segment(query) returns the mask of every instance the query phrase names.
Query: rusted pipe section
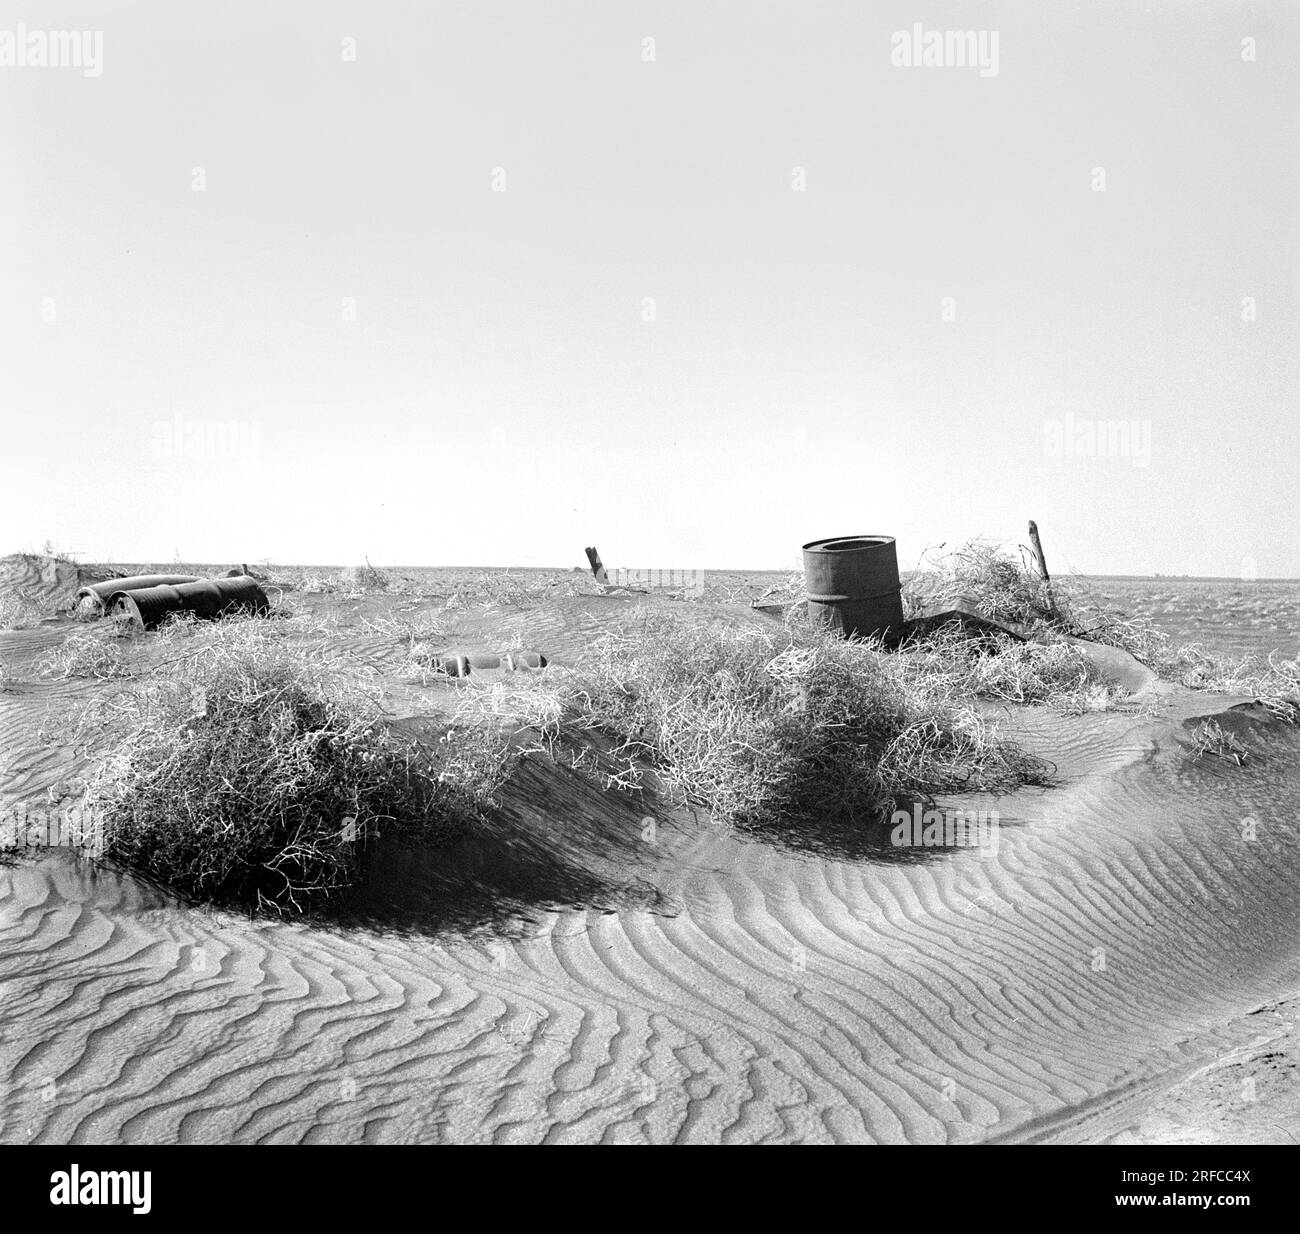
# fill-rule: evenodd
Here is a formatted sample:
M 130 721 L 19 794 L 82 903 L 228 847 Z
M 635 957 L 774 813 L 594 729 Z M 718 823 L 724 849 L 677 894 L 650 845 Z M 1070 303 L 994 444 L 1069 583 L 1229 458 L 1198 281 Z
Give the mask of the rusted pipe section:
M 547 659 L 539 653 L 533 652 L 519 652 L 510 654 L 505 657 L 505 666 L 509 671 L 536 670 L 547 666 Z
M 264 613 L 269 609 L 269 602 L 260 584 L 250 577 L 240 576 L 235 578 L 201 579 L 176 585 L 162 584 L 140 588 L 118 588 L 107 601 L 110 616 L 149 629 L 155 628 L 168 616 L 179 613 L 189 613 L 201 619 L 213 619 L 233 612 Z
M 178 574 L 174 575 L 150 575 L 113 579 L 79 588 L 74 598 L 74 607 L 88 612 L 92 611 L 97 615 L 102 614 L 113 597 L 120 592 L 150 588 L 165 585 L 177 585 L 198 581 L 198 576 Z
M 469 676 L 475 671 L 533 671 L 545 668 L 548 662 L 545 656 L 536 652 L 516 652 L 501 656 L 446 653 L 432 657 L 429 662 L 429 667 L 450 677 L 464 678 Z

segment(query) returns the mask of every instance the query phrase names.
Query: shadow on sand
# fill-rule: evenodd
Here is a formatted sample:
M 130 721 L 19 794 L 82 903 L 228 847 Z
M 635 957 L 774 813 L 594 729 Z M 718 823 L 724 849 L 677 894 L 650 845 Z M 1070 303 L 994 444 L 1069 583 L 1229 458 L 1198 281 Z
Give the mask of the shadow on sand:
M 411 934 L 461 933 L 527 934 L 548 910 L 641 911 L 675 916 L 678 902 L 664 890 L 678 883 L 688 848 L 699 861 L 698 841 L 721 834 L 734 843 L 758 843 L 814 859 L 873 864 L 917 864 L 948 860 L 989 841 L 988 827 L 952 844 L 898 843 L 889 816 L 791 817 L 762 826 L 737 826 L 720 832 L 688 811 L 673 811 L 651 790 L 638 794 L 605 787 L 599 776 L 538 755 L 522 759 L 499 795 L 500 807 L 475 830 L 432 848 L 416 848 L 395 838 L 381 841 L 372 854 L 364 881 L 328 914 L 338 924 Z M 721 842 L 708 859 L 722 865 L 735 858 L 735 848 Z M 995 816 L 992 832 L 1017 822 Z M 989 813 L 990 800 L 964 806 Z M 911 812 L 916 802 L 895 802 L 895 808 Z
M 600 912 L 634 909 L 656 912 L 673 911 L 654 876 L 664 861 L 659 845 L 644 839 L 649 819 L 659 828 L 667 816 L 631 794 L 604 788 L 579 771 L 537 756 L 522 760 L 499 795 L 500 807 L 480 826 L 458 838 L 428 849 L 382 840 L 373 853 L 364 882 L 331 914 L 339 923 L 391 931 L 430 934 L 446 930 L 501 933 L 526 932 L 539 913 L 558 908 L 583 908 Z
M 838 817 L 793 817 L 761 825 L 747 825 L 737 830 L 742 836 L 793 853 L 821 860 L 882 865 L 920 865 L 953 859 L 958 853 L 996 842 L 997 830 L 1024 825 L 1021 820 L 994 814 L 993 820 L 977 826 L 947 827 L 945 842 L 929 844 L 914 842 L 911 832 L 905 832 L 900 843 L 890 815 L 873 814 L 869 816 L 842 815 Z M 937 810 L 945 817 L 953 814 L 957 807 L 942 807 L 932 800 L 921 803 L 899 799 L 893 807 L 910 815 L 918 803 L 922 811 Z M 982 796 L 965 801 L 960 808 L 987 816 L 996 809 L 996 799 Z

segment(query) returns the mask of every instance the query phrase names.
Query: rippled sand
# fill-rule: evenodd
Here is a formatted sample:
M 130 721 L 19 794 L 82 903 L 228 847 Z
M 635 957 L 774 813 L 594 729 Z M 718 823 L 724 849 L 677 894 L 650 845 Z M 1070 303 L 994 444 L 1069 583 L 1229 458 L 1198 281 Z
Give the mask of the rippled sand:
M 547 764 L 527 763 L 507 789 L 502 820 L 488 831 L 422 859 L 384 853 L 349 925 L 291 925 L 175 906 L 137 882 L 57 852 L 0 866 L 0 1141 L 941 1142 L 1288 1138 L 1295 1129 L 1295 992 L 1300 990 L 1299 739 L 1239 699 L 1171 692 L 1151 715 L 1006 713 L 1006 723 L 1060 766 L 1058 787 L 960 803 L 1001 812 L 997 853 L 940 849 L 904 857 L 877 837 L 749 838 L 684 811 L 661 816 L 647 839 L 645 807 Z M 88 685 L 32 680 L 35 649 L 57 629 L 0 634 L 24 684 L 0 698 L 0 792 L 8 803 L 34 794 L 76 768 L 75 752 L 41 750 L 35 728 Z M 573 597 L 523 612 L 467 612 L 458 637 L 484 646 L 524 633 L 557 659 L 576 655 L 622 601 Z M 1192 761 L 1186 744 L 1196 716 L 1233 709 L 1226 719 L 1256 753 L 1246 767 Z M 380 635 L 340 635 L 378 667 L 395 653 Z M 715 606 L 710 620 L 762 620 L 738 607 Z

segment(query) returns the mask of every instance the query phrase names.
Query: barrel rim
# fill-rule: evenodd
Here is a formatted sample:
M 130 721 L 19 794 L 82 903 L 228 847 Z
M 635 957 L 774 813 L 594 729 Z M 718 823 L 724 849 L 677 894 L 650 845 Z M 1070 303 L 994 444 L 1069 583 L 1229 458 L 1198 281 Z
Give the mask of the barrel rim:
M 862 547 L 881 547 L 885 545 L 896 545 L 896 538 L 892 536 L 878 535 L 848 535 L 823 538 L 808 542 L 801 547 L 803 552 L 830 552 L 829 545 L 851 541 L 863 541 L 868 542 Z
M 119 620 L 124 620 L 139 628 L 145 628 L 146 624 L 143 614 L 131 590 L 124 590 L 114 594 L 106 603 L 106 612 L 112 617 Z

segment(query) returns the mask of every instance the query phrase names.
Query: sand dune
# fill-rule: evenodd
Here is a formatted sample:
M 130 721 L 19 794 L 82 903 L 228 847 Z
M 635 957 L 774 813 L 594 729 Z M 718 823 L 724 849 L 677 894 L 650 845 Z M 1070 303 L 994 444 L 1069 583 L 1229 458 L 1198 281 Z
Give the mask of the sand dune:
M 653 839 L 643 838 L 647 807 L 554 766 L 527 762 L 507 788 L 501 820 L 488 831 L 413 863 L 408 853 L 382 854 L 352 922 L 310 928 L 175 906 L 129 877 L 93 869 L 64 851 L 0 869 L 0 1141 L 912 1142 L 1053 1141 L 1172 1137 L 1185 1088 L 1240 1056 L 1262 1014 L 1276 1028 L 1300 983 L 1296 737 L 1241 709 L 1234 720 L 1259 753 L 1246 767 L 1191 762 L 1186 739 L 1193 720 L 1244 700 L 1170 692 L 1157 715 L 1008 713 L 1005 722 L 1060 767 L 1060 786 L 962 804 L 1000 810 L 999 848 L 991 858 L 971 849 L 910 852 L 828 836 L 799 845 L 746 836 L 685 811 L 658 815 Z M 30 667 L 58 629 L 5 633 L 0 650 L 22 679 L 16 693 L 0 695 L 0 791 L 6 804 L 35 798 L 78 769 L 77 755 L 42 751 L 34 734 L 44 716 L 76 704 L 89 686 L 28 680 Z M 574 596 L 530 611 L 467 610 L 446 637 L 468 651 L 526 642 L 559 661 L 576 657 L 625 600 Z M 394 641 L 363 630 L 340 634 L 337 649 L 384 669 L 399 653 Z M 714 606 L 701 620 L 763 621 L 740 607 Z M 1281 1090 L 1280 1071 L 1259 1067 L 1259 1101 Z M 1256 819 L 1255 840 L 1244 840 L 1238 822 Z

